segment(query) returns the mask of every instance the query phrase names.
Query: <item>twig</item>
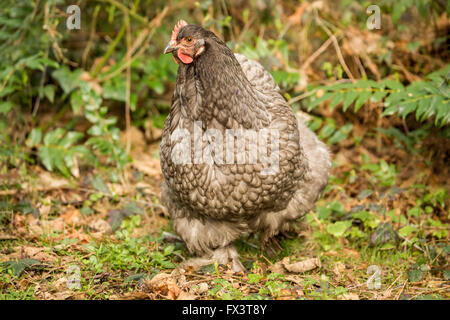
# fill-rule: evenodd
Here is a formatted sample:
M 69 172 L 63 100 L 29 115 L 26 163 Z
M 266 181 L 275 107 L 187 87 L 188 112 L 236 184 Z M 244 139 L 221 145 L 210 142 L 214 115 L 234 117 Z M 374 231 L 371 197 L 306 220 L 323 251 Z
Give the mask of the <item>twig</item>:
M 269 260 L 266 258 L 264 254 L 260 254 L 260 257 L 262 257 L 271 265 L 273 265 L 273 263 Z
M 125 15 L 127 15 L 131 16 L 140 22 L 146 25 L 148 24 L 148 22 L 147 18 L 145 18 L 136 13 L 134 10 L 131 10 L 126 6 L 119 2 L 115 0 L 96 0 L 100 2 L 105 2 L 109 3 L 114 6 L 121 10 Z
M 107 81 L 122 73 L 127 67 L 133 63 L 135 59 L 139 57 L 145 50 L 148 46 L 151 38 L 152 37 L 148 36 L 150 32 L 149 29 L 143 29 L 135 41 L 130 50 L 130 54 L 127 52 L 122 62 L 117 63 L 122 65 L 116 69 L 112 72 L 99 75 L 98 81 L 101 82 Z M 133 56 L 133 54 L 137 47 L 141 45 L 144 40 L 146 40 L 144 44 L 140 50 Z
M 353 56 L 354 59 L 359 68 L 361 75 L 362 76 L 365 78 L 367 78 L 367 75 L 363 65 L 362 64 L 362 63 L 358 56 Z
M 94 37 L 95 35 L 95 29 L 99 12 L 101 7 L 99 6 L 101 5 L 97 5 L 94 10 L 90 32 L 88 43 L 83 53 L 82 58 L 82 65 L 83 69 L 85 69 L 87 57 L 90 50 L 92 46 Z
M 318 224 L 320 231 L 324 231 L 324 227 L 322 223 L 320 221 L 316 216 L 314 212 L 310 212 L 310 213 L 317 224 Z
M 394 300 L 398 300 L 404 290 L 405 287 L 408 281 L 409 280 L 406 280 L 399 291 L 396 295 L 394 299 Z
M 303 94 L 293 98 L 288 101 L 288 104 L 292 104 L 301 100 L 310 96 L 316 92 L 315 90 L 313 91 L 311 91 L 303 93 Z
M 394 60 L 395 65 L 392 65 L 398 67 L 404 74 L 406 79 L 410 82 L 413 82 L 421 80 L 422 79 L 418 76 L 408 71 L 400 59 L 396 58 Z
M 403 272 L 402 271 L 399 275 L 391 284 L 386 290 L 390 290 L 388 289 L 392 288 L 393 285 L 398 281 L 401 276 L 402 276 Z
M 307 60 L 303 63 L 300 69 L 302 70 L 306 70 L 307 67 L 318 57 L 325 51 L 332 42 L 332 38 L 330 36 L 313 54 L 309 56 Z
M 131 150 L 131 132 L 130 107 L 131 85 L 131 66 L 127 64 L 126 73 L 126 88 L 125 107 L 125 111 L 126 133 L 126 151 L 128 155 Z M 131 54 L 130 50 L 131 44 L 131 29 L 129 23 L 127 23 L 127 35 L 126 39 L 127 51 L 127 55 L 126 59 L 130 59 L 129 53 Z
M 322 20 L 318 15 L 317 10 L 314 10 L 315 18 L 319 25 L 327 34 L 331 39 L 335 48 L 336 53 L 339 61 L 344 70 L 352 81 L 355 81 L 355 79 L 347 65 L 344 59 L 337 40 L 335 35 L 326 27 Z
M 242 39 L 245 34 L 247 34 L 248 31 L 253 22 L 254 22 L 255 18 L 253 16 L 249 18 L 248 19 L 241 31 L 239 37 L 238 35 L 237 43 L 243 42 L 242 41 Z
M 2 86 L 0 88 L 0 92 L 4 89 L 9 79 L 16 70 L 14 67 L 7 75 L 5 78 L 5 80 L 3 82 Z
M 107 60 L 113 52 L 115 48 L 123 36 L 125 32 L 128 25 L 128 19 L 125 19 L 126 22 L 122 27 L 114 40 L 109 46 L 106 53 L 105 54 L 100 62 L 96 67 L 92 73 L 90 77 L 95 78 L 101 70 Z
M 414 247 L 420 251 L 427 255 L 426 251 L 418 246 L 414 243 L 405 237 L 404 237 L 399 234 L 399 237 L 405 241 L 413 245 L 413 247 Z
M 33 109 L 32 116 L 35 117 L 38 111 L 40 105 L 40 101 L 41 97 L 40 93 L 44 85 L 46 77 L 47 70 L 47 66 L 45 66 L 43 71 L 42 74 L 39 87 L 39 93 L 38 95 Z M 48 58 L 48 50 L 49 52 L 48 46 L 45 54 L 45 58 Z
M 46 74 L 47 70 L 47 66 L 45 66 L 43 71 L 42 74 L 39 86 L 39 92 L 33 108 L 32 115 L 34 117 L 35 117 L 38 111 L 40 105 L 40 101 L 41 97 L 40 92 L 42 92 L 43 86 L 45 82 Z
M 125 58 L 121 66 L 111 73 L 105 75 L 97 80 L 101 82 L 106 81 L 114 77 L 119 74 L 126 68 L 136 59 L 143 54 L 148 47 L 151 39 L 155 32 L 155 28 L 161 24 L 163 18 L 164 18 L 170 9 L 166 6 L 163 11 L 156 16 L 149 24 L 149 27 L 152 27 L 151 31 L 147 28 L 143 30 L 139 36 L 138 36 L 130 50 L 132 54 L 141 44 L 145 38 L 145 42 L 140 49 L 134 56 L 130 53 L 130 60 Z M 125 57 L 129 56 L 127 54 Z
M 417 294 L 410 298 L 409 300 L 411 300 L 415 298 L 420 295 L 432 293 L 450 289 L 450 286 L 447 286 L 442 288 L 430 290 L 423 292 Z

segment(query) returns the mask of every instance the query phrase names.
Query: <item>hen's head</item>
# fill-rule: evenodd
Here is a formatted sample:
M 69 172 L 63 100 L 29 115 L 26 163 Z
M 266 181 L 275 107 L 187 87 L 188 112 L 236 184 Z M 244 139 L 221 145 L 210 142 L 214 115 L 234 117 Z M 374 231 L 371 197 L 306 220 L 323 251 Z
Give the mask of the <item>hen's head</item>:
M 185 20 L 180 20 L 173 29 L 171 39 L 164 51 L 164 53 L 172 53 L 176 63 L 181 62 L 185 64 L 189 64 L 206 51 L 206 44 L 208 39 L 216 36 L 211 32 L 206 30 L 199 26 L 188 24 Z

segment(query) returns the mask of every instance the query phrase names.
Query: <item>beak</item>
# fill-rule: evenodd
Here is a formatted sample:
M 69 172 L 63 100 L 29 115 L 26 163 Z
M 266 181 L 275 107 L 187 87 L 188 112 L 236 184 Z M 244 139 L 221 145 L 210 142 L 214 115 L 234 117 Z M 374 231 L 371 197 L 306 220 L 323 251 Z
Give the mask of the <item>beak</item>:
M 164 54 L 170 53 L 174 51 L 175 50 L 176 50 L 174 41 L 170 41 L 164 50 Z

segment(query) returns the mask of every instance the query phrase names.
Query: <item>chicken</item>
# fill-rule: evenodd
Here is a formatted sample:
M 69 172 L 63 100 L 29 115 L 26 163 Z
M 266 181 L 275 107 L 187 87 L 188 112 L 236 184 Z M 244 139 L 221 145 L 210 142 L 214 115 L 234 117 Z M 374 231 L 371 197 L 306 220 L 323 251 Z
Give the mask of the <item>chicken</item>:
M 243 234 L 259 233 L 262 248 L 271 253 L 280 248 L 275 236 L 290 230 L 294 222 L 311 210 L 327 183 L 331 164 L 329 150 L 306 125 L 296 117 L 280 93 L 279 88 L 272 77 L 258 62 L 251 60 L 240 54 L 235 54 L 212 32 L 181 20 L 177 23 L 164 53 L 171 53 L 179 67 L 170 112 L 165 122 L 160 150 L 161 166 L 164 178 L 162 186 L 162 202 L 167 208 L 172 219 L 175 231 L 181 236 L 190 252 L 198 256 L 186 262 L 195 267 L 216 262 L 223 264 L 231 263 L 234 271 L 245 271 L 233 242 Z

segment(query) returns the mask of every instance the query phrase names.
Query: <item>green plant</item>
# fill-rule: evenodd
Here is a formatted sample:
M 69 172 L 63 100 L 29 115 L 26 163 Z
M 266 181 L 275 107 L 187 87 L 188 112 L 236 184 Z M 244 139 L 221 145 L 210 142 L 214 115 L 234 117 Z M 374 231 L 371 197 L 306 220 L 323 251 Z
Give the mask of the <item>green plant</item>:
M 95 163 L 96 159 L 89 149 L 82 145 L 74 145 L 83 138 L 83 134 L 78 132 L 64 130 L 66 129 L 58 128 L 49 132 L 42 138 L 42 130 L 39 128 L 34 128 L 31 132 L 27 141 L 27 146 L 31 148 L 36 147 L 38 150 L 38 157 L 47 170 L 52 171 L 55 169 L 67 176 L 71 175 L 70 170 L 76 170 L 77 168 L 78 158 L 83 159 Z M 77 175 L 72 172 L 72 174 Z
M 407 152 L 411 154 L 420 153 L 421 149 L 418 147 L 423 140 L 429 135 L 430 131 L 431 124 L 429 123 L 418 129 L 409 132 L 405 134 L 397 128 L 386 128 L 388 129 L 381 128 L 377 128 L 377 132 L 378 131 L 389 137 L 393 138 L 396 145 L 401 148 L 405 148 Z
M 326 118 L 324 122 L 321 118 L 317 117 L 313 117 L 307 124 L 310 129 L 317 132 L 320 139 L 325 141 L 329 144 L 337 144 L 342 141 L 348 138 L 349 135 L 352 130 L 353 126 L 350 122 L 340 127 L 337 126 L 335 120 L 331 118 Z
M 281 290 L 287 288 L 288 284 L 284 281 L 283 280 L 285 276 L 277 273 L 272 273 L 267 276 L 267 280 L 264 282 L 264 286 L 259 290 L 259 294 L 262 294 L 270 296 L 268 297 L 276 298 L 280 296 L 281 292 Z
M 330 101 L 330 108 L 332 109 L 342 103 L 342 110 L 345 111 L 353 104 L 355 113 L 366 103 L 381 103 L 384 109 L 381 116 L 386 116 L 396 114 L 401 117 L 404 118 L 411 113 L 415 113 L 416 120 L 423 121 L 434 117 L 434 125 L 439 126 L 449 125 L 450 121 L 450 109 L 449 105 L 450 97 L 449 85 L 450 77 L 450 65 L 426 76 L 425 80 L 414 82 L 405 87 L 401 82 L 388 78 L 379 82 L 364 79 L 356 81 L 353 83 L 340 83 L 312 88 L 313 94 L 308 105 L 308 110 L 311 110 L 324 101 Z
M 388 164 L 383 158 L 377 163 L 370 162 L 370 158 L 364 154 L 362 156 L 364 163 L 360 169 L 367 170 L 371 173 L 368 177 L 370 181 L 373 185 L 390 186 L 394 185 L 396 181 L 397 172 L 396 168 L 394 164 Z
M 227 300 L 242 299 L 243 295 L 241 291 L 233 287 L 231 283 L 228 281 L 224 279 L 220 278 L 217 278 L 213 280 L 214 287 L 208 291 L 208 294 L 216 298 L 222 299 L 223 300 Z

